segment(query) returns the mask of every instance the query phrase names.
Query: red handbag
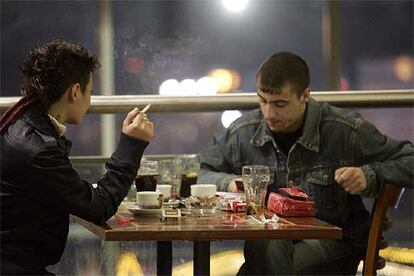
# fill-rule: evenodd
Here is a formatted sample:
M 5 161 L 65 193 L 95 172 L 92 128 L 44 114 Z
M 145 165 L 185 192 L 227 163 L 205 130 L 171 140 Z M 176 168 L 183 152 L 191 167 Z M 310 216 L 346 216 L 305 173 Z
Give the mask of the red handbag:
M 308 196 L 305 192 L 298 188 L 294 187 L 290 188 L 281 188 L 276 192 L 271 192 L 268 199 L 268 204 L 267 206 L 269 211 L 277 214 L 283 216 L 315 216 L 314 201 L 310 200 Z

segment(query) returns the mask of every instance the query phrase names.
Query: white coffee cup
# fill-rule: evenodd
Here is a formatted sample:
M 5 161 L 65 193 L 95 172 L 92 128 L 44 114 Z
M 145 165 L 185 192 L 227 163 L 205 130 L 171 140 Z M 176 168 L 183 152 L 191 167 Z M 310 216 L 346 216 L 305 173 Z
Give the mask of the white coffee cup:
M 200 197 L 198 198 L 204 197 L 208 197 L 215 196 L 217 188 L 218 187 L 214 184 L 193 184 L 195 185 L 191 185 L 191 196 L 196 197 Z
M 171 193 L 171 187 L 173 186 L 169 185 L 158 185 L 157 184 L 156 189 L 159 193 L 163 194 L 164 200 L 164 201 L 168 201 L 169 197 L 170 199 Z
M 160 208 L 162 203 L 162 195 L 157 191 L 143 191 L 141 192 L 137 192 L 136 195 L 136 202 L 139 208 L 144 209 L 153 209 Z

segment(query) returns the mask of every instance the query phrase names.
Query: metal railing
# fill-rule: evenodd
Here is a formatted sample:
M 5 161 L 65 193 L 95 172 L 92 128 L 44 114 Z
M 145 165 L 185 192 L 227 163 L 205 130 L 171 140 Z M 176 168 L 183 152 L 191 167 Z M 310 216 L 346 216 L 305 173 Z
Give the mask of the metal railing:
M 98 164 L 102 164 L 109 160 L 110 158 L 109 156 L 93 155 L 85 156 L 87 155 L 83 156 L 70 156 L 70 159 L 73 164 L 79 165 Z M 158 160 L 156 161 L 167 159 L 171 159 L 176 155 L 174 154 L 155 154 L 153 155 L 149 154 L 145 154 L 144 157 L 149 160 Z
M 148 103 L 152 103 L 151 112 L 199 112 L 214 111 L 231 110 L 235 109 L 242 110 L 250 109 L 258 107 L 258 103 L 256 93 L 232 93 L 212 96 L 174 96 L 170 97 L 154 95 L 124 95 L 102 96 L 92 96 L 91 106 L 88 113 L 100 113 L 104 114 L 129 112 L 135 106 L 142 107 Z M 414 107 L 414 89 L 409 89 L 405 90 L 345 91 L 319 91 L 311 92 L 311 96 L 320 101 L 326 101 L 336 106 L 345 107 L 358 107 L 371 108 L 394 107 Z M 0 113 L 18 101 L 21 97 L 0 97 Z
M 152 103 L 151 110 L 152 113 L 163 112 L 202 112 L 230 110 L 243 110 L 257 108 L 258 104 L 256 93 L 234 93 L 211 96 L 194 96 L 190 97 L 178 96 L 171 97 L 152 95 L 124 95 L 102 96 L 93 96 L 91 102 L 91 106 L 88 112 L 93 113 L 107 114 L 112 113 L 124 113 L 129 111 L 136 106 L 141 107 L 149 103 Z M 406 90 L 348 91 L 325 91 L 311 92 L 311 96 L 320 101 L 325 101 L 336 106 L 345 107 L 378 108 L 387 108 L 414 107 L 414 89 Z M 74 164 L 94 164 L 106 162 L 110 157 L 102 156 L 74 156 L 70 158 Z M 0 97 L 0 113 L 18 101 L 21 97 Z M 174 155 L 146 155 L 145 158 L 158 160 L 172 157 Z

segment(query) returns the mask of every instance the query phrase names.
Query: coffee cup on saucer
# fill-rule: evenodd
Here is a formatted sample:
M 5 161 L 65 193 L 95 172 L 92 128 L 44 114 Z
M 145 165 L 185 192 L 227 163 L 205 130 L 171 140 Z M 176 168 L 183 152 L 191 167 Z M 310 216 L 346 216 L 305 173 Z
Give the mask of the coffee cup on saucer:
M 144 209 L 157 209 L 161 208 L 163 200 L 163 194 L 157 191 L 142 191 L 136 193 L 136 203 L 139 208 Z

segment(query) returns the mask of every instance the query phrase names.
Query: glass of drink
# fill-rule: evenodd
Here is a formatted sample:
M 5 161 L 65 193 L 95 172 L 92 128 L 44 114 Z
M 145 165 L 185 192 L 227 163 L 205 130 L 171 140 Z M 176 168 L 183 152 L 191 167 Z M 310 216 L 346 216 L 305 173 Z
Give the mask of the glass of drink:
M 242 169 L 242 175 L 244 191 L 246 198 L 246 202 L 247 206 L 246 210 L 248 215 L 254 215 L 262 219 L 266 218 L 264 216 L 266 207 L 265 203 L 265 199 L 267 191 L 267 186 L 270 180 L 269 167 L 260 165 L 254 165 L 250 166 L 244 166 Z
M 172 159 L 166 159 L 158 161 L 158 171 L 159 175 L 158 184 L 167 185 L 172 185 L 172 184 L 174 180 L 174 160 Z
M 173 190 L 182 197 L 189 197 L 191 194 L 191 185 L 196 184 L 198 175 L 200 168 L 200 163 L 197 154 L 186 154 L 184 155 L 177 155 L 174 159 L 175 174 L 176 182 L 174 186 L 177 186 Z
M 158 161 L 142 160 L 139 168 L 138 173 L 135 179 L 135 184 L 136 190 L 137 192 L 144 191 L 156 191 L 156 187 L 158 180 Z

